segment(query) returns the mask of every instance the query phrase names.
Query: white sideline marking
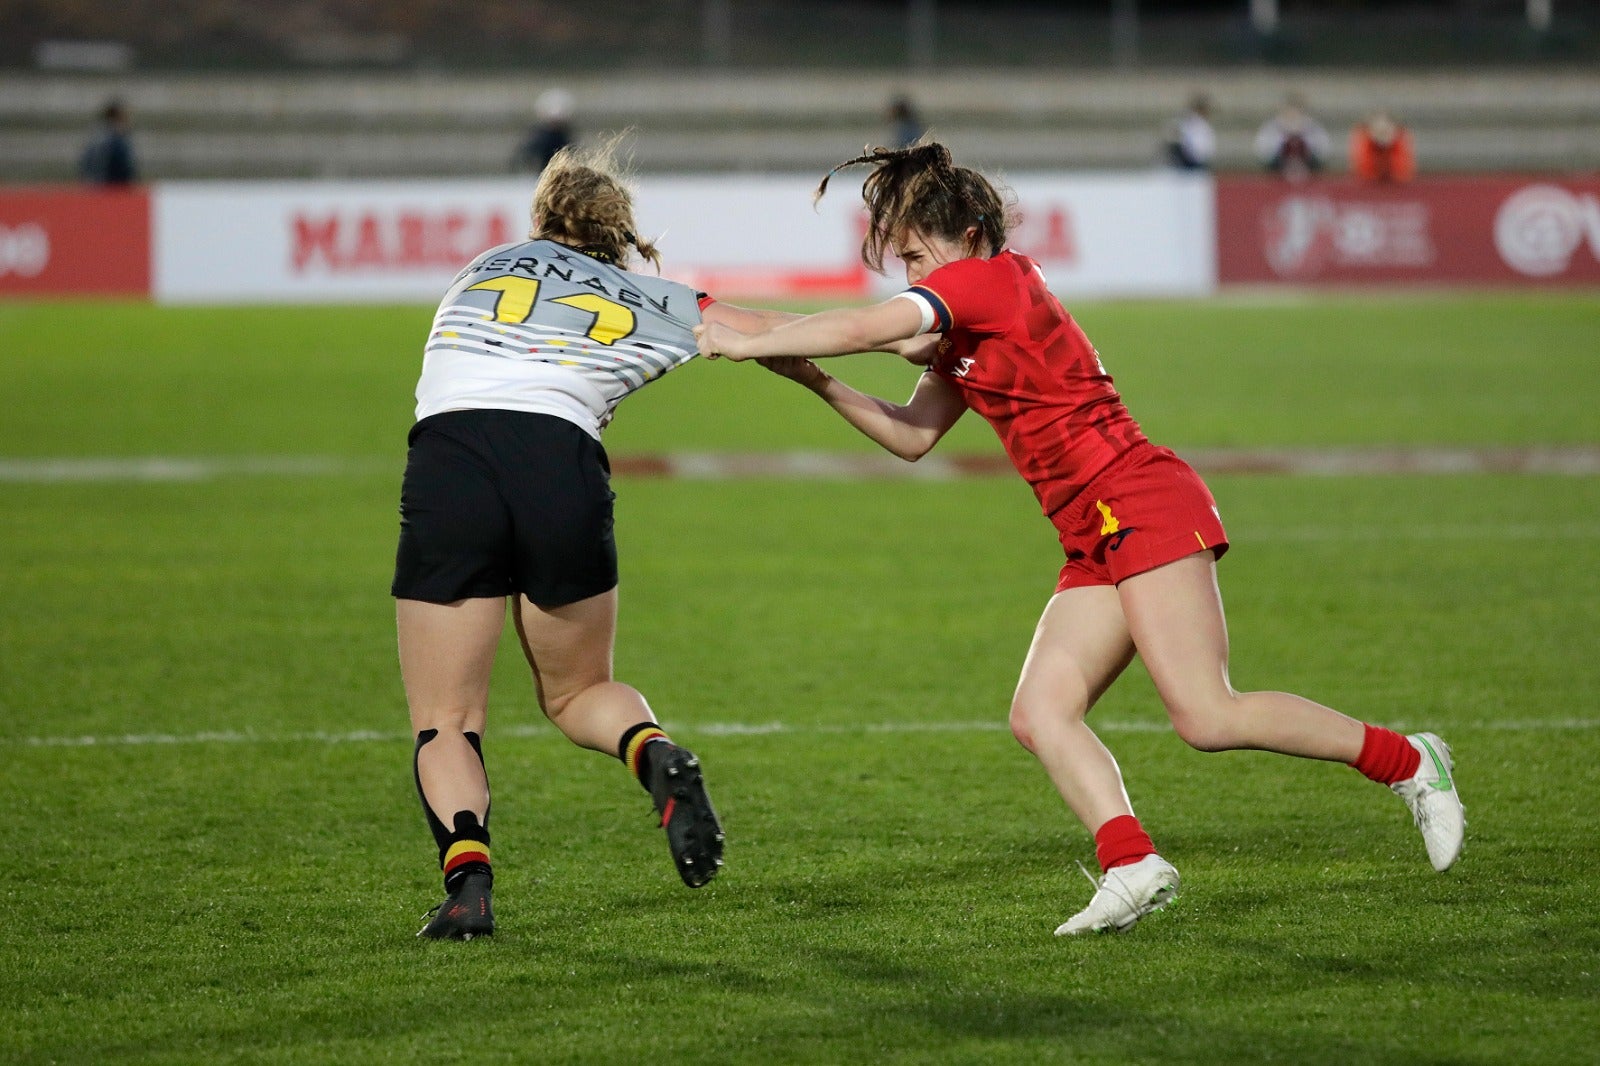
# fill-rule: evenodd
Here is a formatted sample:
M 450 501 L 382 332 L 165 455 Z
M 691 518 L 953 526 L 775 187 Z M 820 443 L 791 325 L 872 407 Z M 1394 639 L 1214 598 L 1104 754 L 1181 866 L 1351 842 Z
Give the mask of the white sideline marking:
M 1185 449 L 1183 456 L 1205 475 L 1271 474 L 1312 476 L 1441 475 L 1488 473 L 1586 476 L 1600 474 L 1600 444 L 1540 447 L 1490 447 Z M 697 480 L 768 478 L 799 480 L 844 480 L 875 479 L 945 481 L 976 477 L 1015 476 L 1005 457 L 994 453 L 931 456 L 913 464 L 885 454 L 800 451 L 794 452 L 622 454 L 614 457 L 614 470 L 621 477 L 663 477 Z M 240 456 L 171 456 L 0 458 L 0 483 L 155 482 L 193 482 L 229 476 L 331 477 L 391 473 L 398 478 L 404 457 L 305 455 L 244 455 Z
M 271 735 L 238 731 L 205 731 L 183 734 L 164 733 L 0 738 L 0 745 L 41 748 L 149 746 L 216 744 L 247 744 L 412 742 L 411 732 L 358 730 L 341 733 L 314 731 Z M 670 732 L 702 736 L 833 735 L 875 735 L 879 734 L 997 732 L 1009 729 L 1005 720 L 981 721 L 886 722 L 843 725 L 791 725 L 776 721 L 761 723 L 665 723 Z M 1600 728 L 1600 718 L 1562 718 L 1554 719 L 1498 720 L 1453 723 L 1446 732 L 1560 732 L 1585 731 Z M 1171 731 L 1169 723 L 1158 721 L 1095 721 L 1094 730 L 1104 733 L 1161 733 Z M 493 728 L 493 738 L 556 738 L 561 736 L 552 725 L 533 723 Z M 1415 728 L 1415 723 L 1387 722 L 1388 727 L 1403 730 Z
M 1423 541 L 1466 540 L 1490 542 L 1506 540 L 1583 540 L 1600 538 L 1600 523 L 1566 523 L 1541 526 L 1534 524 L 1496 524 L 1439 526 L 1435 525 L 1367 527 L 1355 526 L 1262 527 L 1230 526 L 1229 534 L 1231 542 L 1287 542 L 1362 541 L 1377 544 L 1396 541 Z
M 59 483 L 114 481 L 137 482 L 196 482 L 230 475 L 310 477 L 344 476 L 393 470 L 398 477 L 399 464 L 385 460 L 329 456 L 264 455 L 258 456 L 164 457 L 160 456 L 0 459 L 0 482 Z

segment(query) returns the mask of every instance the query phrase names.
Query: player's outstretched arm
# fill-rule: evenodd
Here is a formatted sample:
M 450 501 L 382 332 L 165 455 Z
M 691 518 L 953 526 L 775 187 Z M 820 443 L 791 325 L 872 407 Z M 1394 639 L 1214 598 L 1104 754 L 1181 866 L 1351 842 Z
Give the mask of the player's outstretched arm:
M 704 323 L 725 326 L 743 333 L 760 333 L 806 317 L 800 314 L 772 309 L 742 307 L 717 301 L 707 306 L 702 313 Z M 924 334 L 904 340 L 890 342 L 880 345 L 875 349 L 898 355 L 918 365 L 927 365 L 929 355 L 940 339 L 937 335 Z
M 726 357 L 733 361 L 774 356 L 826 357 L 882 350 L 916 336 L 922 330 L 922 312 L 912 301 L 893 298 L 882 303 L 862 308 L 834 309 L 789 321 L 759 333 L 742 332 L 716 321 L 709 321 L 697 331 L 701 353 L 709 358 Z
M 890 452 L 907 461 L 916 461 L 930 450 L 966 410 L 965 403 L 957 390 L 935 374 L 924 372 L 907 404 L 897 404 L 860 392 L 828 374 L 809 359 L 795 356 L 759 357 L 760 363 L 769 370 L 801 383 L 818 395 L 855 428 Z
M 758 333 L 804 317 L 800 314 L 769 309 L 743 307 L 717 301 L 711 303 L 702 310 L 703 323 L 721 325 L 743 333 Z

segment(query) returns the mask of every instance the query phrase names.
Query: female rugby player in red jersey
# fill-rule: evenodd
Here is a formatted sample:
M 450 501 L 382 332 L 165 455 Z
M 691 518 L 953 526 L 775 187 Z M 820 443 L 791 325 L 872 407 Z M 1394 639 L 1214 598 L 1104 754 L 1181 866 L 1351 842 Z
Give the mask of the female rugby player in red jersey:
M 1068 806 L 1093 834 L 1103 873 L 1088 906 L 1057 928 L 1057 935 L 1124 930 L 1175 896 L 1180 879 L 1133 815 L 1116 761 L 1084 721 L 1096 701 L 1138 653 L 1181 739 L 1201 751 L 1255 749 L 1349 764 L 1403 796 L 1422 833 L 1431 864 L 1442 872 L 1454 862 L 1463 843 L 1464 821 L 1448 747 L 1434 734 L 1399 735 L 1286 692 L 1237 692 L 1229 682 L 1227 634 L 1215 571 L 1228 542 L 1211 494 L 1196 472 L 1170 451 L 1150 443 L 1126 409 L 1090 342 L 1049 290 L 1035 262 L 1004 247 L 1010 220 L 1001 196 L 980 173 L 953 165 L 944 146 L 932 142 L 901 150 L 880 149 L 844 163 L 873 165 L 862 191 L 871 218 L 862 259 L 878 271 L 889 248 L 905 263 L 908 290 L 872 307 L 830 310 L 749 334 L 713 322 L 697 330 L 702 354 L 756 360 L 809 388 L 860 431 L 902 459 L 919 459 L 969 407 L 990 422 L 1058 532 L 1066 557 L 1054 595 L 1044 608 L 1012 702 L 1009 722 L 1018 741 L 1039 759 Z M 860 393 L 825 373 L 811 359 L 887 348 L 928 367 L 903 406 Z

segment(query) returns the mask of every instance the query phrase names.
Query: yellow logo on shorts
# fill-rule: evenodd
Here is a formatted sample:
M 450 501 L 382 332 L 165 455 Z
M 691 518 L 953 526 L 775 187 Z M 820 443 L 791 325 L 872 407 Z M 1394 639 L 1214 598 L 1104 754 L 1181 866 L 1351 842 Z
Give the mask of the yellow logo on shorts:
M 1100 535 L 1108 535 L 1117 533 L 1121 528 L 1119 521 L 1113 514 L 1109 506 L 1097 499 L 1094 504 L 1103 517 L 1103 522 Z

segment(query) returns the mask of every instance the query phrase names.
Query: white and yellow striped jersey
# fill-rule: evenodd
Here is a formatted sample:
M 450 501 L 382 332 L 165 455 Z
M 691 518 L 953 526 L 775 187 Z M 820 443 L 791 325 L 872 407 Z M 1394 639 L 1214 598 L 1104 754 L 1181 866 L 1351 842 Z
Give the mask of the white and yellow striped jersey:
M 698 351 L 691 329 L 701 321 L 698 294 L 686 285 L 628 271 L 552 241 L 538 240 L 490 248 L 460 272 L 439 306 L 425 347 L 422 373 L 416 391 L 418 420 L 445 411 L 493 408 L 551 414 L 573 422 L 598 439 L 621 399 L 694 357 Z

